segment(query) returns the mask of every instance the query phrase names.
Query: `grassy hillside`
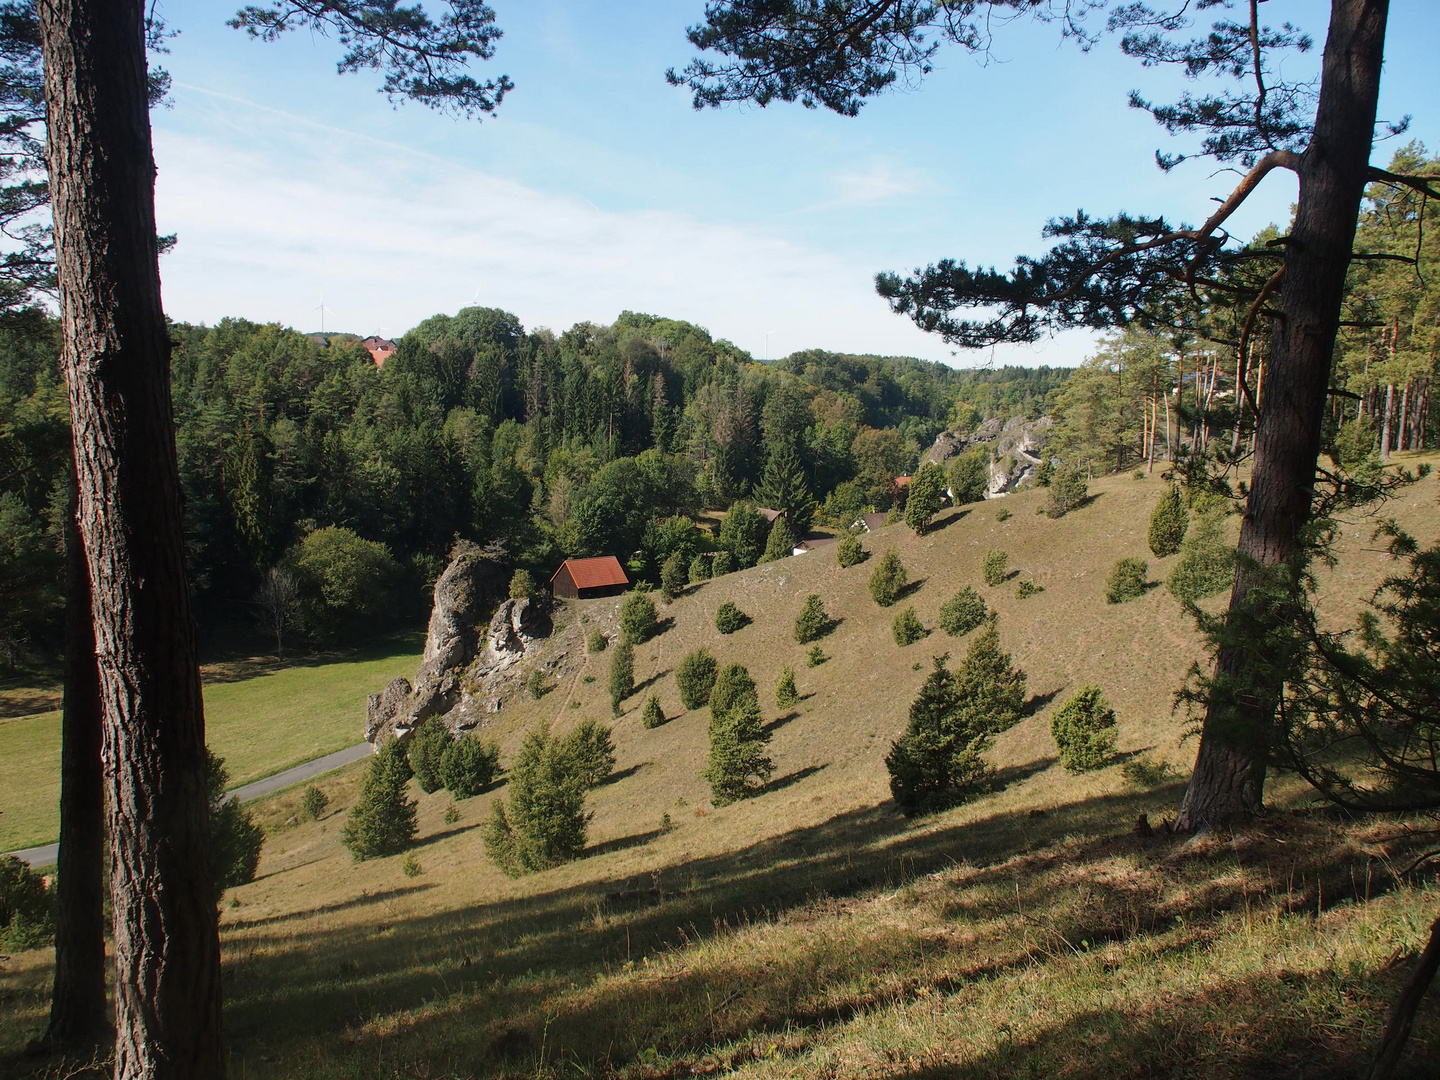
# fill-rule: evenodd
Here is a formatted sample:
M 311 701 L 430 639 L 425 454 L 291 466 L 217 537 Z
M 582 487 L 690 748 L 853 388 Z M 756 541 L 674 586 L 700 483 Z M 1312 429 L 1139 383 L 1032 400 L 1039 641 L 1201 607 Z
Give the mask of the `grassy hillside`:
M 917 586 L 907 599 L 932 631 L 941 602 L 970 583 L 999 611 L 1002 640 L 1029 675 L 1030 713 L 989 754 L 1003 782 L 997 793 L 946 814 L 909 822 L 893 810 L 882 760 L 935 653 L 965 648 L 939 631 L 902 650 L 865 586 L 875 560 L 842 571 L 831 547 L 708 583 L 663 609 L 664 633 L 636 650 L 638 692 L 616 723 L 617 775 L 593 794 L 589 850 L 573 864 L 512 881 L 485 859 L 481 828 L 499 791 L 452 805 L 445 792 L 420 797 L 419 874 L 402 874 L 402 857 L 352 864 L 337 836 L 362 774 L 357 767 L 324 780 L 333 808 L 321 821 L 287 827 L 298 792 L 257 804 L 271 832 L 258 881 L 233 891 L 221 913 L 232 1073 L 248 1077 L 685 1076 L 727 1073 L 749 1076 L 1343 1076 L 1359 1070 L 1440 898 L 1433 876 L 1400 874 L 1430 844 L 1414 822 L 1345 822 L 1316 809 L 1294 783 L 1274 787 L 1282 812 L 1237 835 L 1192 843 L 1133 831 L 1140 812 L 1156 823 L 1178 803 L 1181 774 L 1147 789 L 1128 782 L 1118 766 L 1075 778 L 1057 767 L 1048 716 L 1078 684 L 1100 682 L 1120 715 L 1120 746 L 1184 768 L 1193 754 L 1169 701 L 1198 652 L 1194 631 L 1163 587 L 1123 606 L 1103 603 L 1104 580 L 1116 558 L 1139 555 L 1160 481 L 1111 478 L 1095 483 L 1092 503 L 1058 522 L 1035 514 L 1040 492 L 949 513 L 926 538 L 893 526 L 866 539 L 871 552 L 898 551 Z M 774 730 L 775 779 L 762 796 L 715 810 L 702 780 L 707 714 L 681 712 L 672 670 L 699 643 L 752 669 Z M 506 706 L 486 727 L 509 757 L 529 724 L 608 718 L 605 653 L 587 657 L 556 693 Z M 1 974 L 0 1062 L 42 1021 L 48 957 L 17 955 Z M 1346 527 L 1340 569 L 1324 573 L 1327 603 L 1350 613 L 1385 568 L 1361 517 Z M 839 625 L 822 643 L 828 662 L 810 669 L 790 627 L 807 593 L 820 593 Z M 550 647 L 580 664 L 580 643 L 593 626 L 614 626 L 617 599 L 573 603 Z M 1045 591 L 1026 599 L 980 583 L 979 560 L 996 546 Z M 1427 541 L 1440 532 L 1433 478 L 1390 507 Z M 1432 999 L 1421 1017 L 1407 1067 L 1418 1077 L 1440 1045 L 1440 1006 Z M 784 663 L 796 665 L 802 703 L 782 714 L 770 694 Z M 728 638 L 713 631 L 714 610 L 727 599 L 751 614 L 753 624 Z M 654 731 L 640 727 L 640 705 L 653 689 L 673 720 Z
M 398 675 L 414 675 L 423 641 L 413 635 L 339 660 L 331 657 L 285 664 L 256 661 L 206 665 L 203 674 L 209 745 L 226 760 L 233 785 L 244 784 L 361 741 L 366 697 Z M 0 852 L 47 843 L 58 836 L 60 713 L 54 710 L 0 719 Z M 36 697 L 20 689 L 11 696 Z

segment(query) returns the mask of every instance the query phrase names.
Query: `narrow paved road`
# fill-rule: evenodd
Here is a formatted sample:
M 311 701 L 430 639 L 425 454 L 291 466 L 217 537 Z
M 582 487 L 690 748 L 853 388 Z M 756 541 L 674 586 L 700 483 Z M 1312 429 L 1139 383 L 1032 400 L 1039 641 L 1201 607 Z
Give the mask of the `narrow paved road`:
M 252 800 L 280 789 L 362 759 L 374 751 L 370 743 L 363 743 L 332 753 L 230 791 L 231 797 L 243 802 Z M 32 866 L 48 866 L 57 862 L 58 842 L 37 847 L 8 852 Z

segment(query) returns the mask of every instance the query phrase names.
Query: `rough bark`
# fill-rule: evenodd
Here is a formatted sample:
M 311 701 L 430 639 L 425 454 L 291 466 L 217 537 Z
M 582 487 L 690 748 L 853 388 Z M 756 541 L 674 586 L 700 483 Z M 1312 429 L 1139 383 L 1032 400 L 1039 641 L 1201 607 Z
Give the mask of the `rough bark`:
M 1314 133 L 1300 163 L 1296 220 L 1286 248 L 1285 271 L 1265 377 L 1265 396 L 1257 427 L 1252 480 L 1239 539 L 1239 560 L 1226 622 L 1242 626 L 1254 612 L 1248 593 L 1264 573 L 1295 556 L 1300 532 L 1310 516 L 1324 409 L 1343 293 L 1372 144 L 1388 7 L 1388 0 L 1333 0 Z M 1264 775 L 1273 737 L 1275 689 L 1258 676 L 1254 641 L 1225 643 L 1218 652 L 1214 672 L 1242 687 L 1232 699 L 1212 700 L 1205 717 L 1196 765 L 1174 827 L 1195 831 L 1263 811 Z
M 90 583 L 104 725 L 102 757 L 107 805 L 115 961 L 116 1079 L 222 1077 L 217 921 L 209 860 L 204 725 L 192 618 L 183 562 L 181 503 L 169 383 L 169 340 L 161 307 L 143 30 L 144 10 L 141 0 L 39 0 L 44 65 L 49 168 L 67 382 L 82 534 Z
M 76 502 L 72 479 L 71 506 L 66 525 L 66 595 L 59 846 L 55 947 L 55 976 L 49 1025 L 43 1041 L 56 1050 L 83 1051 L 113 1035 L 106 1013 L 103 892 L 104 826 L 103 774 L 101 765 L 102 713 L 86 561 L 76 515 Z
M 1415 1016 L 1424 995 L 1440 969 L 1440 917 L 1432 923 L 1429 939 L 1403 989 L 1384 1031 L 1369 1080 L 1388 1080 L 1393 1075 L 1412 1030 Z

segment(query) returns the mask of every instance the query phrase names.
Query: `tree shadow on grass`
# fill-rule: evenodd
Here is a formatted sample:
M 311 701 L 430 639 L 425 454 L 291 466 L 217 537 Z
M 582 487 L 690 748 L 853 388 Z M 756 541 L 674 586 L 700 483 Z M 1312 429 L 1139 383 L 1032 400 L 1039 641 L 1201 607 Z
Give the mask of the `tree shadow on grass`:
M 934 519 L 925 530 L 925 535 L 930 535 L 941 531 L 969 515 L 971 511 L 967 509 L 961 509 L 947 517 Z
M 481 822 L 476 822 L 469 824 L 452 826 L 428 836 L 419 838 L 412 842 L 410 850 L 416 850 L 430 846 L 442 840 L 468 832 L 481 826 Z
M 654 1041 L 643 1020 L 658 1008 L 689 1009 L 687 1002 L 728 1001 L 740 971 L 680 970 L 671 981 L 608 981 L 608 972 L 628 959 L 658 955 L 726 934 L 753 917 L 757 896 L 776 919 L 822 895 L 837 898 L 898 887 L 962 858 L 984 881 L 1013 881 L 1015 858 L 1058 859 L 1035 846 L 1065 841 L 1064 861 L 1078 867 L 1134 849 L 1158 858 L 1182 842 L 1164 835 L 1143 842 L 1130 832 L 1137 813 L 1174 804 L 1182 785 L 1172 784 L 1154 791 L 1115 793 L 1050 807 L 1043 818 L 1031 818 L 1025 809 L 945 815 L 922 822 L 902 819 L 891 801 L 860 807 L 735 850 L 695 858 L 681 852 L 642 874 L 651 889 L 631 903 L 623 899 L 635 873 L 564 885 L 538 874 L 528 896 L 495 897 L 406 917 L 384 936 L 368 924 L 328 926 L 280 925 L 273 932 L 242 932 L 227 944 L 227 1023 L 239 1056 L 326 1047 L 337 1053 L 337 1070 L 374 1058 L 383 1029 L 357 1026 L 384 1015 L 398 1016 L 439 994 L 460 995 L 466 1041 L 479 1053 L 504 1027 L 528 1032 L 537 1046 L 548 1024 L 550 1043 L 598 1066 L 613 1038 L 614 1052 L 627 1060 Z M 738 1006 L 717 1007 L 694 1042 L 699 1051 L 745 1030 L 782 1028 L 797 1016 L 782 1001 L 762 1016 Z M 407 1014 L 407 1039 L 456 1038 L 456 1019 Z M 1242 903 L 1240 887 L 1217 885 L 1197 900 L 1207 910 Z M 331 954 L 354 960 L 358 975 L 337 983 L 324 959 Z M 1052 764 L 1043 759 L 998 775 L 1012 785 Z M 766 793 L 798 783 L 825 766 L 811 766 L 777 779 Z M 1223 843 L 1212 855 L 1200 850 L 1186 859 L 1222 863 L 1234 856 Z M 1339 870 L 1324 886 L 1325 901 L 1345 893 Z M 654 841 L 657 830 L 621 840 L 636 847 Z M 483 964 L 460 968 L 460 954 L 485 956 Z M 563 987 L 593 983 L 596 992 L 566 993 Z M 465 993 L 494 985 L 497 992 Z
M 761 790 L 767 794 L 790 787 L 828 768 L 828 764 L 808 766 L 788 773 L 783 776 L 770 781 Z
M 243 919 L 225 922 L 222 929 L 228 931 L 241 930 L 310 918 L 317 915 L 350 910 L 376 904 L 382 904 L 410 895 L 431 890 L 439 887 L 432 883 L 398 886 L 397 888 L 376 892 L 364 892 L 361 896 L 305 910 L 262 917 L 251 920 Z
M 586 859 L 625 850 L 645 846 L 665 833 L 663 829 L 654 829 L 649 831 L 613 839 L 587 847 L 579 858 Z
M 652 762 L 640 762 L 626 769 L 611 773 L 599 782 L 598 787 L 611 786 L 638 774 L 642 771 L 651 766 Z
M 929 579 L 922 577 L 909 582 L 899 590 L 897 602 L 908 599 L 918 592 L 926 583 Z
M 639 694 L 651 687 L 667 676 L 671 674 L 672 669 L 668 668 L 654 674 L 639 684 L 635 685 L 630 696 Z
M 1022 706 L 1022 717 L 1033 717 L 1043 710 L 1063 692 L 1065 687 L 1061 686 L 1047 692 L 1034 694 Z
M 1052 756 L 1038 759 L 1022 765 L 1010 766 L 996 771 L 992 777 L 992 790 L 998 791 L 1014 784 L 1020 783 L 1046 770 L 1056 763 L 1058 758 Z
M 788 713 L 778 717 L 764 726 L 764 730 L 769 731 L 774 731 L 800 717 L 801 713 L 797 710 L 793 710 Z

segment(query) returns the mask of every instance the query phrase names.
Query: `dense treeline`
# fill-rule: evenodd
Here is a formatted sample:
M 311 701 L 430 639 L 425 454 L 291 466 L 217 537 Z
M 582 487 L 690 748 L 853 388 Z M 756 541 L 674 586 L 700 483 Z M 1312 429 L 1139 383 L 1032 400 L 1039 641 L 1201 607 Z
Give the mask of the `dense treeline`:
M 419 612 L 455 536 L 503 544 L 513 562 L 546 576 L 563 557 L 614 554 L 651 579 L 677 550 L 688 561 L 714 543 L 692 526 L 692 515 L 747 500 L 789 509 L 799 523 L 816 513 L 841 524 L 894 498 L 893 478 L 911 471 L 939 430 L 991 416 L 1033 415 L 1066 373 L 1055 369 L 964 371 L 917 360 L 808 351 L 765 365 L 692 324 L 627 311 L 611 327 L 580 323 L 562 334 L 527 330 L 508 312 L 477 307 L 425 320 L 402 337 L 381 368 L 353 335 L 312 335 L 231 318 L 210 327 L 174 324 L 172 376 L 191 574 L 202 627 L 271 626 L 277 637 L 294 625 L 318 641 L 341 639 Z M 58 335 L 52 322 L 38 313 L 0 334 L 0 433 L 7 466 L 0 482 L 5 661 L 57 648 L 59 535 L 68 463 L 65 397 L 56 370 Z M 753 563 L 765 547 L 740 514 L 732 523 L 737 564 Z
M 1266 396 L 1265 362 L 1273 312 L 1263 304 L 1213 301 L 1175 310 L 1166 329 L 1132 329 L 1109 336 L 1051 399 L 1048 407 L 1057 422 L 1051 449 L 1060 457 L 1085 463 L 1095 471 L 1119 471 L 1143 464 L 1225 458 L 1247 451 L 1257 408 L 1263 410 Z M 1390 451 L 1434 446 L 1440 407 L 1429 391 L 1440 355 L 1440 208 L 1409 188 L 1376 183 L 1369 188 L 1360 218 L 1347 285 L 1344 319 L 1336 349 L 1325 431 L 1325 449 L 1350 468 L 1369 458 L 1386 459 Z M 1440 176 L 1440 162 L 1416 142 L 1396 152 L 1389 169 L 1398 174 Z M 1249 277 L 1257 288 L 1270 270 L 1242 263 L 1223 272 L 1221 286 Z M 1257 237 L 1252 247 L 1278 247 L 1284 240 L 1273 226 Z M 1224 298 L 1227 290 L 1216 287 L 1209 296 Z

